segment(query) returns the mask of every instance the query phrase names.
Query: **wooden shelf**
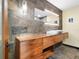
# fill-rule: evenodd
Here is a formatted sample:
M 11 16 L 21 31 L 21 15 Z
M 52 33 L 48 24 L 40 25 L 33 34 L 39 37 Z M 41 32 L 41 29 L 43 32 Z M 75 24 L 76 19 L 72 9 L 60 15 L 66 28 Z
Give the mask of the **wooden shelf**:
M 44 57 L 44 59 L 48 58 L 49 56 L 53 56 L 54 54 L 54 52 L 50 50 L 47 51 L 43 53 Z

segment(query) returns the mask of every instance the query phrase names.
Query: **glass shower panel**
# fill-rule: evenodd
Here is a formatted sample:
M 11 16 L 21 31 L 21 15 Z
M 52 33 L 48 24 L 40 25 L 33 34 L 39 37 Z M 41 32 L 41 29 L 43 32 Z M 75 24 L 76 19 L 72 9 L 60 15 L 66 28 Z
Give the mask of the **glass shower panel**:
M 9 4 L 8 15 L 9 13 L 9 32 L 10 30 L 9 35 L 10 35 L 9 42 L 9 59 L 15 59 L 14 54 L 15 56 L 15 36 L 22 34 L 27 33 L 27 28 L 29 25 L 28 24 L 29 20 L 32 20 L 33 18 L 33 12 L 32 14 L 33 10 L 31 6 L 30 8 L 30 2 L 27 2 L 27 0 L 8 0 Z
M 2 0 L 0 0 L 0 59 L 3 59 L 3 52 L 2 49 L 3 51 L 2 47 L 3 49 L 2 42 Z

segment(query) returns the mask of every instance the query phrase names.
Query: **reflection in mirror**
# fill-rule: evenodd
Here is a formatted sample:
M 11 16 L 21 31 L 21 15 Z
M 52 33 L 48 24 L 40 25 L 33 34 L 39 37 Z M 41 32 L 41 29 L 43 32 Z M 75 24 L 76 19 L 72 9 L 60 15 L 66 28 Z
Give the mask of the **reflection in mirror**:
M 2 0 L 0 0 L 0 59 L 3 59 L 3 52 L 2 49 L 3 51 L 2 40 Z
M 46 9 L 44 10 L 48 13 L 47 18 L 47 22 L 44 24 L 47 24 L 55 26 L 55 25 L 59 26 L 59 15 L 57 15 L 57 14 Z
M 56 30 L 58 29 L 59 25 L 59 15 L 46 9 L 43 11 L 39 9 L 35 8 L 34 13 L 34 20 L 39 20 L 45 23 L 43 24 L 45 29 L 45 31 Z

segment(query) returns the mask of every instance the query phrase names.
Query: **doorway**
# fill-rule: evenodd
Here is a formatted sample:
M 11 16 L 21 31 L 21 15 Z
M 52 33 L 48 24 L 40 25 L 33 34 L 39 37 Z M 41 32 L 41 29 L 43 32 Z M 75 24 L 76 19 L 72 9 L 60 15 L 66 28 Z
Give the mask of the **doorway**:
M 3 59 L 3 46 L 2 35 L 2 0 L 0 0 L 0 59 Z

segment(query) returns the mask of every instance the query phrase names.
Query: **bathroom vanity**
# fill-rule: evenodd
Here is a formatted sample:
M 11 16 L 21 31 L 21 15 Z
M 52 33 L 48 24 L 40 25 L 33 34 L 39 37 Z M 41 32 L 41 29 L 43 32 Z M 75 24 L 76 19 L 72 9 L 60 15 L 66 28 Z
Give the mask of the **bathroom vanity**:
M 53 46 L 58 43 L 63 41 L 64 39 L 68 38 L 68 33 L 66 32 L 64 33 L 59 34 L 55 35 L 43 34 L 22 34 L 17 36 L 16 38 L 15 45 L 16 43 L 15 48 L 15 59 L 45 59 L 50 56 L 53 55 L 54 55 L 54 51 L 50 51 L 52 50 L 48 47 Z M 48 49 L 45 51 L 43 50 Z

